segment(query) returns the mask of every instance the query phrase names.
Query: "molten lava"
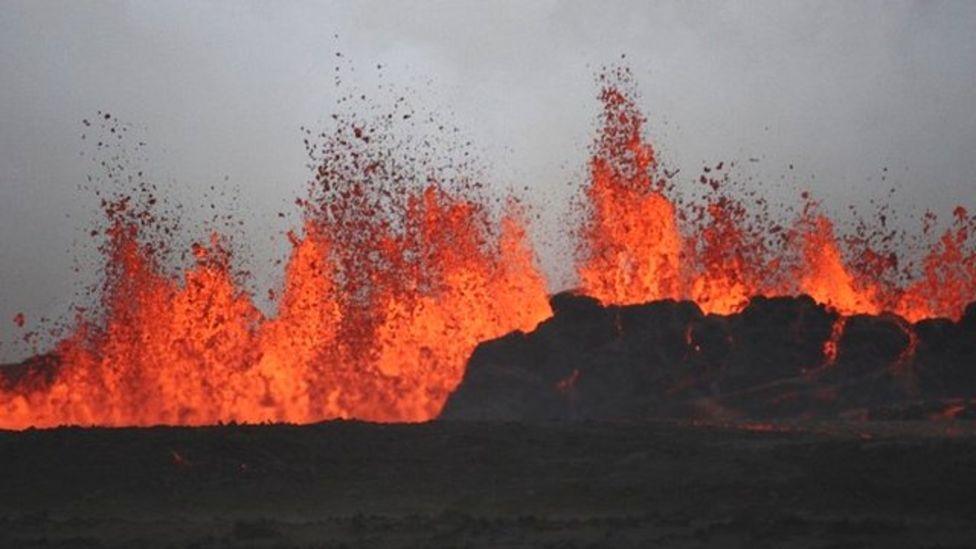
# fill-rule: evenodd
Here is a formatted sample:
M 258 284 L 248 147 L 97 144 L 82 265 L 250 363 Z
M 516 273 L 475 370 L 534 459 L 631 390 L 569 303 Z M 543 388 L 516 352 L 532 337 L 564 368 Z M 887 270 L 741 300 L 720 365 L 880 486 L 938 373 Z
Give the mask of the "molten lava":
M 103 324 L 82 319 L 76 332 L 56 345 L 57 369 L 52 375 L 37 374 L 0 393 L 0 428 L 70 424 L 95 425 L 214 424 L 220 422 L 311 422 L 334 418 L 411 422 L 433 419 L 463 376 L 467 358 L 478 343 L 515 330 L 530 330 L 551 314 L 544 280 L 535 264 L 517 208 L 511 205 L 497 228 L 491 225 L 489 211 L 460 191 L 450 192 L 433 183 L 419 190 L 396 188 L 400 200 L 377 210 L 362 198 L 392 191 L 381 182 L 364 186 L 347 171 L 344 180 L 318 178 L 314 184 L 343 188 L 326 202 L 306 202 L 306 220 L 303 235 L 289 234 L 294 248 L 286 267 L 276 316 L 266 318 L 232 277 L 230 254 L 216 234 L 208 246 L 193 245 L 196 264 L 177 281 L 162 274 L 155 248 L 140 241 L 140 228 L 152 217 L 124 200 L 107 205 L 110 221 Z M 340 216 L 320 216 L 324 208 L 337 208 Z
M 608 304 L 627 305 L 668 298 L 693 300 L 707 313 L 729 314 L 741 311 L 753 295 L 779 296 L 805 294 L 845 315 L 893 312 L 912 322 L 931 317 L 960 318 L 966 304 L 976 296 L 976 246 L 971 238 L 976 222 L 963 208 L 956 208 L 954 225 L 926 255 L 920 276 L 903 284 L 877 270 L 854 268 L 845 258 L 831 220 L 817 211 L 817 204 L 809 201 L 791 227 L 785 229 L 767 222 L 750 224 L 748 210 L 740 200 L 721 193 L 721 182 L 703 173 L 699 181 L 712 189 L 704 205 L 692 205 L 687 212 L 668 193 L 673 190 L 668 173 L 659 169 L 653 148 L 643 140 L 644 117 L 629 90 L 633 81 L 628 70 L 620 69 L 603 74 L 601 129 L 595 143 L 589 183 L 584 189 L 585 220 L 581 236 L 577 269 L 581 292 Z M 868 247 L 861 252 L 874 258 L 890 257 Z M 881 271 L 895 269 L 897 261 L 881 261 Z M 779 245 L 770 245 L 766 238 L 779 236 Z
M 79 317 L 77 328 L 34 368 L 14 378 L 0 376 L 0 429 L 71 424 L 97 425 L 210 424 L 221 422 L 311 422 L 334 418 L 411 422 L 435 419 L 465 373 L 466 361 L 478 343 L 517 330 L 530 331 L 552 314 L 545 283 L 529 245 L 519 209 L 511 204 L 497 223 L 474 183 L 442 177 L 418 155 L 404 159 L 391 153 L 381 130 L 347 122 L 322 146 L 307 200 L 302 200 L 302 233 L 289 233 L 292 247 L 272 316 L 261 312 L 233 273 L 231 253 L 219 234 L 192 249 L 196 263 L 178 278 L 165 274 L 158 245 L 150 244 L 144 233 L 153 230 L 152 199 L 138 205 L 126 198 L 107 202 L 106 280 L 100 316 Z M 976 254 L 971 237 L 976 220 L 959 207 L 953 225 L 923 258 L 918 276 L 906 281 L 892 255 L 865 245 L 863 264 L 848 261 L 829 219 L 810 201 L 789 228 L 755 219 L 740 200 L 722 193 L 720 180 L 702 174 L 700 181 L 712 190 L 699 205 L 683 205 L 643 134 L 645 119 L 627 90 L 627 70 L 604 76 L 602 124 L 590 164 L 590 179 L 584 190 L 577 273 L 582 291 L 606 304 L 633 304 L 665 299 L 695 300 L 705 313 L 736 314 L 754 297 L 805 294 L 841 313 L 822 349 L 824 366 L 835 365 L 849 315 L 894 312 L 911 322 L 938 316 L 959 319 L 966 302 L 976 297 Z M 587 381 L 576 371 L 555 385 L 566 396 Z M 689 351 L 703 349 L 689 328 L 683 335 Z
M 642 118 L 625 95 L 615 88 L 605 88 L 601 96 L 605 106 L 604 125 L 591 166 L 592 174 L 591 184 L 584 190 L 592 211 L 583 229 L 583 237 L 589 245 L 587 260 L 579 266 L 578 273 L 582 287 L 587 294 L 606 302 L 627 304 L 679 297 L 681 292 L 680 261 L 682 241 L 678 231 L 674 208 L 652 181 L 650 169 L 655 163 L 653 150 L 641 140 Z

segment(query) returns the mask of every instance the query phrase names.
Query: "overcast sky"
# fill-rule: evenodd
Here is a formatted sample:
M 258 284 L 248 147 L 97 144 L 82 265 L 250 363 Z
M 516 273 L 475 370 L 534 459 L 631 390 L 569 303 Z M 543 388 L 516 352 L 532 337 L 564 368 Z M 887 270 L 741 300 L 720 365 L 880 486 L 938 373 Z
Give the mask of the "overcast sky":
M 326 130 L 338 91 L 333 82 L 337 50 L 348 63 L 343 85 L 371 90 L 379 80 L 405 90 L 418 107 L 441 112 L 473 140 L 487 167 L 488 184 L 497 189 L 517 188 L 541 215 L 532 233 L 555 288 L 572 283 L 566 241 L 559 234 L 572 184 L 580 182 L 598 108 L 594 75 L 600 66 L 625 58 L 637 79 L 651 134 L 667 163 L 692 179 L 706 162 L 739 161 L 734 176 L 763 184 L 774 198 L 808 187 L 841 217 L 846 205 L 883 197 L 888 187 L 897 185 L 896 208 L 909 213 L 930 209 L 947 214 L 955 203 L 976 208 L 976 2 L 709 2 L 483 1 L 203 2 L 18 1 L 0 0 L 0 361 L 22 357 L 27 351 L 11 318 L 25 312 L 30 330 L 42 316 L 64 319 L 80 283 L 92 278 L 95 264 L 83 260 L 80 274 L 71 271 L 96 205 L 94 195 L 77 187 L 93 170 L 81 121 L 103 109 L 131 124 L 145 143 L 146 168 L 175 200 L 194 204 L 212 184 L 239 192 L 236 207 L 253 251 L 254 287 L 264 291 L 279 274 L 270 261 L 288 251 L 281 232 L 296 225 L 295 217 L 278 218 L 302 192 L 308 175 L 300 125 Z

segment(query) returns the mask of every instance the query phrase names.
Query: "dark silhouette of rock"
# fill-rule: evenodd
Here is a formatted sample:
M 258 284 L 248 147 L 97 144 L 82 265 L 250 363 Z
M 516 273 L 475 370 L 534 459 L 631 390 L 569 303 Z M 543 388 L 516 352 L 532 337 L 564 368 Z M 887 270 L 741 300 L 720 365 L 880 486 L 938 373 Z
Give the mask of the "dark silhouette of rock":
M 517 333 L 481 344 L 471 356 L 466 376 L 443 410 L 442 419 L 548 420 L 553 419 L 628 419 L 648 417 L 777 418 L 875 417 L 884 419 L 946 417 L 964 419 L 973 414 L 971 399 L 976 399 L 976 304 L 970 305 L 959 323 L 946 319 L 925 320 L 914 325 L 895 315 L 855 315 L 840 323 L 840 315 L 807 297 L 754 297 L 741 313 L 726 316 L 704 315 L 695 303 L 668 300 L 630 306 L 603 306 L 589 297 L 562 292 L 551 299 L 555 315 L 529 334 Z
M 914 365 L 914 369 L 921 393 L 946 398 L 964 398 L 976 395 L 976 321 L 969 325 L 965 316 L 958 325 L 946 319 L 923 320 L 915 325 L 915 332 L 918 336 L 918 342 Z M 967 312 L 976 314 L 976 307 L 970 306 Z
M 959 325 L 969 331 L 969 333 L 976 333 L 976 301 L 968 304 L 964 311 L 964 314 Z

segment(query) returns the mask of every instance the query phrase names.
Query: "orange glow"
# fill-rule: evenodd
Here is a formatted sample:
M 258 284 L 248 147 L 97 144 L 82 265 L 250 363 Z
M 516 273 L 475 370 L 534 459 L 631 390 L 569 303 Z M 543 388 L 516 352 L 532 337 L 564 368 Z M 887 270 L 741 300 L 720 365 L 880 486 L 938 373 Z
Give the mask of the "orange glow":
M 835 365 L 838 355 L 840 341 L 847 323 L 847 317 L 839 316 L 833 323 L 830 336 L 823 346 L 824 366 L 830 367 Z
M 859 283 L 849 271 L 845 264 L 837 243 L 831 221 L 824 216 L 819 215 L 802 223 L 802 260 L 797 273 L 798 291 L 809 295 L 817 301 L 830 307 L 845 315 L 862 313 L 871 314 L 879 313 L 877 302 L 876 289 L 865 283 Z
M 954 226 L 946 231 L 938 242 L 923 259 L 923 278 L 909 285 L 894 309 L 908 320 L 913 322 L 925 318 L 940 316 L 958 318 L 965 304 L 976 297 L 976 247 L 971 239 L 973 228 L 973 222 L 965 208 L 957 207 L 954 212 Z
M 719 199 L 706 207 L 709 223 L 701 229 L 693 257 L 698 268 L 687 274 L 691 280 L 688 288 L 687 297 L 697 302 L 703 311 L 718 314 L 730 314 L 740 311 L 752 296 L 762 293 L 762 289 L 770 287 L 771 281 L 767 279 L 769 268 L 767 264 L 765 247 L 760 239 L 756 239 L 740 226 L 739 218 L 742 213 L 741 206 L 726 199 Z
M 341 417 L 396 423 L 434 419 L 463 377 L 467 359 L 478 343 L 517 330 L 529 331 L 551 315 L 546 284 L 528 240 L 521 212 L 513 202 L 496 223 L 474 185 L 438 182 L 427 165 L 404 175 L 370 128 L 344 125 L 326 148 L 303 206 L 301 234 L 289 233 L 292 246 L 273 314 L 265 316 L 233 274 L 231 253 L 219 234 L 191 249 L 196 262 L 178 277 L 167 275 L 155 246 L 146 243 L 147 214 L 125 199 L 107 204 L 106 280 L 101 314 L 80 318 L 73 332 L 54 347 L 57 368 L 0 388 L 0 429 L 63 425 L 200 425 L 224 422 L 311 422 Z M 894 312 L 910 322 L 938 316 L 959 319 L 967 302 L 976 299 L 976 218 L 958 207 L 953 224 L 921 259 L 920 272 L 897 278 L 880 276 L 849 261 L 832 221 L 810 202 L 789 228 L 752 222 L 744 203 L 718 192 L 719 181 L 702 177 L 712 190 L 689 212 L 644 136 L 645 118 L 622 86 L 630 76 L 623 70 L 604 82 L 600 97 L 604 107 L 582 197 L 576 270 L 581 291 L 607 304 L 635 304 L 664 299 L 692 299 L 708 314 L 738 313 L 754 296 L 806 295 L 841 314 L 823 347 L 824 365 L 835 365 L 848 315 Z M 577 372 L 555 385 L 565 395 L 584 382 Z M 684 335 L 689 353 L 701 351 L 690 326 Z M 910 358 L 917 342 L 912 338 L 904 356 Z M 20 313 L 12 320 L 20 328 L 26 320 Z M 888 258 L 868 248 L 870 257 Z
M 582 289 L 586 293 L 606 303 L 631 304 L 667 298 L 677 298 L 680 294 L 679 260 L 683 242 L 678 230 L 674 207 L 653 184 L 650 171 L 655 165 L 654 151 L 640 140 L 644 120 L 626 96 L 615 88 L 604 88 L 602 96 L 605 106 L 604 125 L 591 166 L 591 183 L 585 190 L 591 209 L 590 220 L 583 226 L 583 238 L 587 245 L 578 273 Z
M 410 197 L 404 235 L 384 229 L 386 270 L 364 273 L 375 283 L 369 296 L 355 295 L 357 279 L 349 276 L 337 283 L 335 229 L 321 222 L 307 221 L 303 237 L 291 235 L 293 245 L 275 318 L 265 318 L 230 275 L 230 255 L 215 236 L 209 246 L 193 246 L 196 263 L 179 283 L 160 274 L 150 249 L 138 243 L 136 226 L 118 223 L 111 229 L 110 280 L 106 297 L 106 324 L 98 328 L 86 323 L 55 348 L 62 364 L 54 380 L 30 382 L 0 395 L 0 428 L 70 424 L 95 425 L 214 424 L 220 422 L 310 422 L 333 418 L 353 418 L 381 421 L 423 421 L 436 417 L 451 391 L 460 383 L 468 356 L 478 343 L 517 329 L 529 331 L 551 314 L 544 280 L 537 268 L 516 208 L 511 207 L 495 237 L 487 231 L 486 214 L 471 203 L 432 187 Z M 419 265 L 406 253 L 422 252 Z
M 593 170 L 594 183 L 588 193 L 595 206 L 594 220 L 598 229 L 591 232 L 590 258 L 579 268 L 580 282 L 586 293 L 607 303 L 632 304 L 679 296 L 679 257 L 682 245 L 674 216 L 674 207 L 659 192 L 625 188 L 613 188 L 614 177 L 605 166 L 595 163 Z
M 708 184 L 714 192 L 705 205 L 683 210 L 670 195 L 666 178 L 660 177 L 654 150 L 643 139 L 644 118 L 631 95 L 622 90 L 632 85 L 629 71 L 619 69 L 601 77 L 604 85 L 600 95 L 604 108 L 592 158 L 590 179 L 583 192 L 585 213 L 577 269 L 581 291 L 607 304 L 632 304 L 667 298 L 694 300 L 705 313 L 728 314 L 740 311 L 751 297 L 806 294 L 843 315 L 895 312 L 911 322 L 938 316 L 959 319 L 966 304 L 976 297 L 976 248 L 970 238 L 976 221 L 962 208 L 955 209 L 955 224 L 923 258 L 921 277 L 902 285 L 853 268 L 847 261 L 830 219 L 809 202 L 793 226 L 785 230 L 769 223 L 757 225 L 746 223 L 747 211 L 738 200 L 716 193 L 721 182 L 703 175 L 700 182 Z M 824 347 L 827 363 L 834 361 L 839 332 Z M 768 239 L 779 238 L 780 248 L 770 248 Z M 886 257 L 869 249 L 865 252 L 876 258 Z

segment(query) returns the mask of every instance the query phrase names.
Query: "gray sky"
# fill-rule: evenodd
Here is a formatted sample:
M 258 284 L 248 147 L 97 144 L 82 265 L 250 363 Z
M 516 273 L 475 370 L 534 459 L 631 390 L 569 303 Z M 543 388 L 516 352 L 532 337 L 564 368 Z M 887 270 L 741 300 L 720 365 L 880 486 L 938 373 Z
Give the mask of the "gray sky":
M 238 213 L 253 254 L 254 286 L 263 292 L 279 276 L 270 259 L 288 252 L 280 232 L 296 226 L 295 215 L 279 220 L 276 211 L 293 212 L 308 175 L 300 125 L 326 130 L 337 92 L 333 82 L 336 50 L 342 52 L 355 72 L 344 74 L 344 84 L 372 91 L 378 80 L 403 88 L 418 107 L 445 113 L 481 150 L 493 188 L 518 188 L 541 215 L 533 234 L 554 288 L 571 284 L 568 245 L 561 230 L 572 182 L 580 182 L 598 108 L 593 73 L 625 54 L 639 84 L 651 134 L 666 161 L 691 179 L 704 163 L 738 160 L 735 177 L 762 182 L 774 200 L 804 186 L 842 218 L 847 203 L 861 204 L 897 185 L 896 209 L 917 213 L 928 207 L 946 215 L 954 204 L 976 205 L 976 2 L 655 2 L 537 1 L 145 2 L 0 0 L 0 362 L 27 354 L 11 318 L 23 310 L 32 329 L 40 316 L 63 319 L 79 285 L 93 277 L 95 263 L 83 261 L 80 274 L 71 270 L 96 206 L 94 196 L 76 187 L 95 171 L 87 157 L 81 121 L 103 109 L 134 125 L 146 143 L 146 167 L 172 198 L 194 205 L 210 185 L 228 185 L 239 190 Z M 889 169 L 887 182 L 880 183 L 883 166 Z

